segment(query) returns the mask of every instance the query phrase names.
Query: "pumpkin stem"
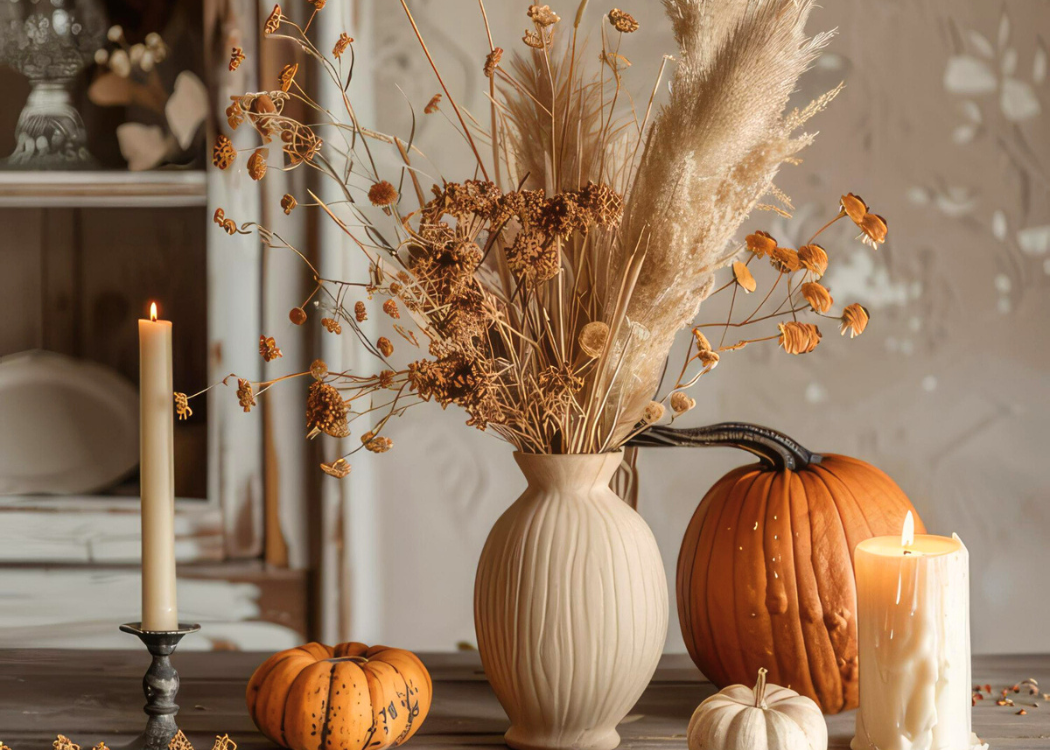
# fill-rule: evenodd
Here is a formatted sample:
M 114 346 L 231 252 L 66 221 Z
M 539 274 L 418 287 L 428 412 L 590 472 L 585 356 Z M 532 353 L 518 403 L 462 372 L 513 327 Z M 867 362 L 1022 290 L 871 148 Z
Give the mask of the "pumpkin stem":
M 628 442 L 628 446 L 657 446 L 684 447 L 727 446 L 736 447 L 750 452 L 775 469 L 797 471 L 812 463 L 819 463 L 822 458 L 819 454 L 812 453 L 784 434 L 766 427 L 745 423 L 728 422 L 703 427 L 682 429 L 658 425 L 650 427 Z
M 767 670 L 761 667 L 758 671 L 758 677 L 757 682 L 754 688 L 755 708 L 766 709 L 767 707 L 765 700 L 765 695 L 767 684 Z

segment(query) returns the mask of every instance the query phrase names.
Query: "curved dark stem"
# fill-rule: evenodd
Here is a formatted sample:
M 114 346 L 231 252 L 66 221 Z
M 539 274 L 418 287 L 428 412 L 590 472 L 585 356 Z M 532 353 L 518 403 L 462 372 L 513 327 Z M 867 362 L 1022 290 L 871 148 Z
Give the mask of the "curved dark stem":
M 699 447 L 718 446 L 736 447 L 750 452 L 775 469 L 797 471 L 812 463 L 819 463 L 823 456 L 809 451 L 784 434 L 769 428 L 747 423 L 728 422 L 703 427 L 678 429 L 667 426 L 652 426 L 628 442 L 629 446 Z

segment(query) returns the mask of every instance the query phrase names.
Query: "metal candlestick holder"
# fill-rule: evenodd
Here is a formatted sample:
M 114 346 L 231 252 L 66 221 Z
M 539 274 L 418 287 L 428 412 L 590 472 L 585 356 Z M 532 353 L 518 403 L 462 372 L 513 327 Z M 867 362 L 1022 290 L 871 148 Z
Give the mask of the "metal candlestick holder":
M 138 637 L 152 656 L 152 662 L 143 679 L 143 689 L 147 702 L 143 709 L 148 717 L 145 732 L 128 746 L 128 750 L 166 750 L 178 731 L 175 719 L 179 709 L 175 699 L 179 686 L 179 677 L 169 658 L 183 637 L 201 629 L 198 624 L 179 624 L 176 631 L 151 631 L 143 630 L 140 622 L 121 624 L 120 630 Z

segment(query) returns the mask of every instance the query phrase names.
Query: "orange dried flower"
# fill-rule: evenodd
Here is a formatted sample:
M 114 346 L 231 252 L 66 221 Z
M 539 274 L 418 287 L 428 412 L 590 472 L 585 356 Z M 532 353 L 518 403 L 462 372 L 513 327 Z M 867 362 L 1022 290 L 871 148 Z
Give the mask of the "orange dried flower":
M 877 249 L 878 245 L 884 242 L 887 236 L 888 228 L 885 219 L 877 214 L 867 213 L 860 224 L 865 244 L 869 244 L 873 249 Z
M 387 206 L 392 204 L 397 200 L 398 196 L 397 191 L 391 183 L 385 180 L 383 180 L 372 185 L 368 192 L 368 197 L 372 204 L 376 206 Z
M 365 303 L 362 301 L 357 301 L 354 308 L 356 321 L 360 323 L 367 321 L 367 311 Z
M 694 328 L 692 332 L 696 343 L 698 354 L 712 351 L 711 345 L 705 335 L 701 332 L 699 328 Z
M 717 352 L 711 351 L 699 351 L 697 357 L 702 364 L 707 370 L 712 370 L 716 367 L 720 360 L 720 356 Z
M 229 218 L 226 218 L 221 225 L 224 231 L 226 231 L 228 235 L 233 235 L 237 233 L 237 226 L 233 219 Z
M 182 730 L 180 728 L 176 733 L 167 746 L 169 750 L 194 750 L 192 745 Z M 78 746 L 75 750 L 79 750 Z
M 387 299 L 382 306 L 383 311 L 392 318 L 396 319 L 400 319 L 400 313 L 395 299 Z
M 779 344 L 787 353 L 795 355 L 808 353 L 814 350 L 821 340 L 821 333 L 816 325 L 794 321 L 778 324 L 780 332 Z
M 237 154 L 230 139 L 224 134 L 219 134 L 216 139 L 213 149 L 213 164 L 220 169 L 224 170 L 231 166 L 236 158 Z
M 256 404 L 252 387 L 249 381 L 238 378 L 238 384 L 237 395 L 239 404 L 241 405 L 245 413 L 249 412 Z
M 288 92 L 292 85 L 299 66 L 297 62 L 291 64 L 287 64 L 283 67 L 278 76 L 279 85 L 282 92 Z
M 486 61 L 483 70 L 486 77 L 491 78 L 494 76 L 495 70 L 502 58 L 504 51 L 501 47 L 495 47 L 486 57 Z
M 773 268 L 782 273 L 792 273 L 796 271 L 800 268 L 800 261 L 798 255 L 795 250 L 789 248 L 777 247 L 772 253 L 770 257 L 770 262 Z
M 393 446 L 393 442 L 390 438 L 381 436 L 377 437 L 371 437 L 372 433 L 370 432 L 361 438 L 366 450 L 375 453 L 384 453 L 390 450 Z
M 800 264 L 818 278 L 822 277 L 826 271 L 828 264 L 828 257 L 826 251 L 818 244 L 812 243 L 799 248 L 798 253 Z
M 379 386 L 382 388 L 389 388 L 393 383 L 396 374 L 393 370 L 385 369 L 379 373 L 378 378 Z
M 315 9 L 318 11 L 322 10 L 326 4 L 326 0 L 310 0 L 311 4 L 314 5 Z
M 283 19 L 281 7 L 278 3 L 274 7 L 267 19 L 264 25 L 264 35 L 269 35 L 275 33 L 278 29 Z
M 344 478 L 351 472 L 351 466 L 344 458 L 340 458 L 331 463 L 321 463 L 320 467 L 323 472 L 335 478 L 340 479 Z
M 220 207 L 217 207 L 214 213 L 213 218 L 213 222 L 221 226 L 225 220 L 225 216 L 224 209 Z
M 324 328 L 329 332 L 335 334 L 341 334 L 342 330 L 341 325 L 337 320 L 325 317 L 327 318 L 322 318 L 321 323 Z
M 771 255 L 777 249 L 777 242 L 771 235 L 764 231 L 760 230 L 746 237 L 746 248 L 759 257 L 763 257 Z
M 611 24 L 616 30 L 622 33 L 632 33 L 638 30 L 639 26 L 638 22 L 630 14 L 615 8 L 609 12 L 608 17 Z
M 281 351 L 276 345 L 274 338 L 261 335 L 260 338 L 259 348 L 260 354 L 267 363 L 283 356 Z
M 289 315 L 289 319 L 294 325 L 301 326 L 307 321 L 307 313 L 302 307 L 295 307 L 290 310 Z
M 245 55 L 241 47 L 235 45 L 232 49 L 229 65 L 229 71 L 232 72 L 236 70 L 245 59 Z
M 389 339 L 385 337 L 380 337 L 377 342 L 377 347 L 385 358 L 392 355 L 394 348 Z
M 866 203 L 858 196 L 849 193 L 841 197 L 840 204 L 842 211 L 859 226 L 868 210 Z
M 248 161 L 247 166 L 247 170 L 250 177 L 256 181 L 263 179 L 267 170 L 267 163 L 266 159 L 267 153 L 267 149 L 262 146 L 253 152 Z
M 545 45 L 544 38 L 537 32 L 531 29 L 526 29 L 522 38 L 522 41 L 528 46 L 534 49 L 544 49 Z
M 532 4 L 529 8 L 527 12 L 528 17 L 535 23 L 542 27 L 547 27 L 555 24 L 560 21 L 560 17 L 547 5 Z
M 237 129 L 244 120 L 245 114 L 239 103 L 235 101 L 230 106 L 226 108 L 225 112 L 229 126 L 233 129 Z
M 297 200 L 290 194 L 284 194 L 281 199 L 280 206 L 286 215 L 290 215 L 297 205 Z
M 74 743 L 66 736 L 59 734 L 53 743 L 54 750 L 82 750 L 78 744 Z
M 442 98 L 442 93 L 437 93 L 428 102 L 424 109 L 424 114 L 432 114 L 438 111 L 440 102 Z
M 757 283 L 747 265 L 742 262 L 738 261 L 733 263 L 732 269 L 736 283 L 748 293 L 754 292 L 757 287 Z
M 327 376 L 328 372 L 327 364 L 321 359 L 316 359 L 311 363 L 310 370 L 311 376 L 316 380 L 321 381 Z
M 851 339 L 863 333 L 869 321 L 869 315 L 867 310 L 861 305 L 857 303 L 853 303 L 845 308 L 841 317 L 840 330 L 840 335 L 844 335 L 849 330 Z
M 806 282 L 801 285 L 801 293 L 814 311 L 822 314 L 828 311 L 833 303 L 833 299 L 827 289 L 817 282 Z
M 353 38 L 348 36 L 345 32 L 342 32 L 335 44 L 333 50 L 333 56 L 338 59 L 342 56 L 342 55 L 353 41 Z
M 349 428 L 347 422 L 347 407 L 339 392 L 333 385 L 316 381 L 310 385 L 307 402 L 306 416 L 307 420 L 308 436 L 312 437 L 321 432 L 336 438 L 343 438 L 349 436 Z
M 174 399 L 175 409 L 179 420 L 184 420 L 193 415 L 192 409 L 188 406 L 188 398 L 185 393 L 175 392 L 174 395 Z

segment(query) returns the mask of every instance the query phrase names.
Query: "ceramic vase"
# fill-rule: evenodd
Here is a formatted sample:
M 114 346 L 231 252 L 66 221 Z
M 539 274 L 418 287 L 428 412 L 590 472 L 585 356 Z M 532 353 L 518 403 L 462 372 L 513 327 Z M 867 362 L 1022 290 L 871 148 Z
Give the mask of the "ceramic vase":
M 665 642 L 668 617 L 667 589 L 663 564 L 653 533 L 639 514 L 620 499 L 608 485 L 621 460 L 622 453 L 591 455 L 535 455 L 518 453 L 514 456 L 528 483 L 527 489 L 494 525 L 482 552 L 475 583 L 475 624 L 485 673 L 512 723 L 505 736 L 507 744 L 519 750 L 570 748 L 581 750 L 610 750 L 620 743 L 616 727 L 640 697 L 654 673 Z

